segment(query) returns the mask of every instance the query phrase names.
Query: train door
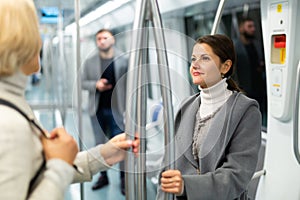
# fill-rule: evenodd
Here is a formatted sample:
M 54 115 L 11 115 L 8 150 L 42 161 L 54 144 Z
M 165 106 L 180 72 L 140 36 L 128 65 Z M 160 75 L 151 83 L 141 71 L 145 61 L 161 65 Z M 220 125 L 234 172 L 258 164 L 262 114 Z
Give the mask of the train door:
M 264 168 L 266 171 L 266 175 L 261 177 L 257 192 L 256 199 L 260 200 L 279 199 L 284 199 L 295 200 L 300 198 L 300 169 L 298 131 L 298 127 L 299 121 L 298 117 L 299 111 L 299 87 L 295 86 L 299 84 L 299 73 L 297 76 L 297 68 L 299 68 L 300 51 L 299 44 L 300 41 L 298 35 L 300 28 L 299 22 L 300 18 L 299 9 L 300 11 L 300 2 L 296 0 L 288 0 L 284 1 L 272 0 L 261 1 L 261 7 L 263 34 L 265 54 L 267 78 L 268 110 L 268 132 Z

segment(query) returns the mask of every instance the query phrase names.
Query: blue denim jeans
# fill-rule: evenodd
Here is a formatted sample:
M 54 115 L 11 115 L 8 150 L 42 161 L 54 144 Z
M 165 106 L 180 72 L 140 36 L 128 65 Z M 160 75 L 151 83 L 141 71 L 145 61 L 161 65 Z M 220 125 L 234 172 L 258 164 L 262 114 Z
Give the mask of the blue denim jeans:
M 105 134 L 108 138 L 111 138 L 123 132 L 124 131 L 120 129 L 115 120 L 111 109 L 99 109 L 97 112 L 97 118 L 100 125 Z
M 91 122 L 92 124 L 96 142 L 96 144 L 106 143 L 107 139 L 110 139 L 115 136 L 123 132 L 123 131 L 124 130 L 120 129 L 115 120 L 111 109 L 105 109 L 101 108 L 103 109 L 98 109 L 96 115 L 91 117 Z

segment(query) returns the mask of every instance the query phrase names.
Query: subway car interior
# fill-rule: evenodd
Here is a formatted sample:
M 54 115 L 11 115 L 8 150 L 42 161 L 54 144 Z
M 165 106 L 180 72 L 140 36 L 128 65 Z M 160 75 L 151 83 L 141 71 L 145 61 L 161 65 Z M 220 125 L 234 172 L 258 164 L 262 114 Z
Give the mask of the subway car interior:
M 144 135 L 141 147 L 145 157 L 137 162 L 142 163 L 141 167 L 134 166 L 133 174 L 143 174 L 135 179 L 126 178 L 126 195 L 121 194 L 119 174 L 120 168 L 119 163 L 108 170 L 109 184 L 98 190 L 91 190 L 99 176 L 98 172 L 91 182 L 71 184 L 65 195 L 65 200 L 120 200 L 124 199 L 131 200 L 155 199 L 157 191 L 159 167 L 164 153 L 164 145 L 172 136 L 167 136 L 166 128 L 175 115 L 182 101 L 188 97 L 200 91 L 192 82 L 189 70 L 193 45 L 198 37 L 216 33 L 228 35 L 234 42 L 240 38 L 239 24 L 243 18 L 251 18 L 255 25 L 255 32 L 253 36 L 262 54 L 260 73 L 254 75 L 250 73 L 246 74 L 248 82 L 256 87 L 255 91 L 261 91 L 257 97 L 262 117 L 261 126 L 262 136 L 256 172 L 248 186 L 248 192 L 251 199 L 264 200 L 300 200 L 300 163 L 298 130 L 299 126 L 299 96 L 300 44 L 297 34 L 300 30 L 300 0 L 143 0 L 34 0 L 39 19 L 40 31 L 43 43 L 40 56 L 41 70 L 28 79 L 26 98 L 45 129 L 50 130 L 58 126 L 64 126 L 71 135 L 77 140 L 81 150 L 85 150 L 96 145 L 88 109 L 88 91 L 81 89 L 81 75 L 85 59 L 97 50 L 95 36 L 98 30 L 103 28 L 112 30 L 115 38 L 115 47 L 130 57 L 129 65 L 145 65 L 144 71 L 134 70 L 127 80 L 127 90 L 134 88 L 133 84 L 141 84 L 143 90 L 133 92 L 133 103 L 129 103 L 128 95 L 126 101 L 126 112 L 133 112 L 142 118 L 140 130 Z M 132 166 L 128 163 L 132 158 L 128 156 L 126 168 Z M 126 130 L 130 126 L 124 116 Z M 170 115 L 163 115 L 165 108 Z M 140 55 L 146 56 L 140 61 Z M 237 54 L 242 50 L 236 49 Z

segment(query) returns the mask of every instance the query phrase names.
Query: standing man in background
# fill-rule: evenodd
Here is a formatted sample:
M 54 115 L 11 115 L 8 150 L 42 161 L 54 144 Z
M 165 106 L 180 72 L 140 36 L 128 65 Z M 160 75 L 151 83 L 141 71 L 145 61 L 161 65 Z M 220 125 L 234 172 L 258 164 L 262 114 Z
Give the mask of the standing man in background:
M 128 68 L 128 59 L 123 55 L 114 47 L 115 39 L 111 31 L 107 29 L 101 29 L 96 34 L 96 44 L 98 49 L 89 56 L 85 61 L 83 65 L 82 84 L 82 88 L 89 91 L 89 112 L 96 142 L 96 144 L 105 143 L 106 137 L 110 138 L 124 131 L 124 120 L 123 118 L 125 110 L 126 86 L 126 80 L 125 76 Z M 103 171 L 97 181 L 91 189 L 95 190 L 99 189 L 109 184 L 107 173 Z M 120 162 L 121 191 L 124 196 L 125 193 L 124 162 Z
M 240 36 L 234 43 L 236 51 L 237 57 L 236 74 L 236 78 L 241 88 L 246 94 L 249 97 L 254 99 L 258 101 L 263 118 L 263 124 L 266 123 L 267 105 L 266 83 L 265 72 L 265 66 L 263 53 L 263 49 L 256 40 L 255 37 L 256 29 L 254 20 L 248 17 L 241 20 L 239 24 L 239 30 Z

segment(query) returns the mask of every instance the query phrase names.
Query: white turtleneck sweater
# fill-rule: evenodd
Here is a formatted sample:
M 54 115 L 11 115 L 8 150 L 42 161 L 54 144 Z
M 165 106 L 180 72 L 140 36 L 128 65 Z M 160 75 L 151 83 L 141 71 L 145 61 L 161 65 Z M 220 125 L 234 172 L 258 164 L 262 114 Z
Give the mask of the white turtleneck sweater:
M 201 100 L 200 113 L 200 117 L 203 118 L 213 113 L 225 103 L 232 94 L 233 92 L 227 89 L 228 83 L 227 85 L 226 79 L 223 79 L 214 85 L 208 88 L 202 88 L 199 86 L 200 91 L 201 89 Z
M 216 113 L 232 94 L 233 92 L 227 89 L 227 86 L 226 79 L 223 79 L 216 84 L 211 87 L 207 88 L 200 88 L 201 92 L 200 94 L 201 102 L 199 109 L 197 113 L 195 125 L 194 129 L 193 142 L 192 150 L 193 154 L 195 160 L 198 160 L 198 156 L 201 149 L 202 144 L 206 137 L 210 123 L 211 118 L 213 118 Z

